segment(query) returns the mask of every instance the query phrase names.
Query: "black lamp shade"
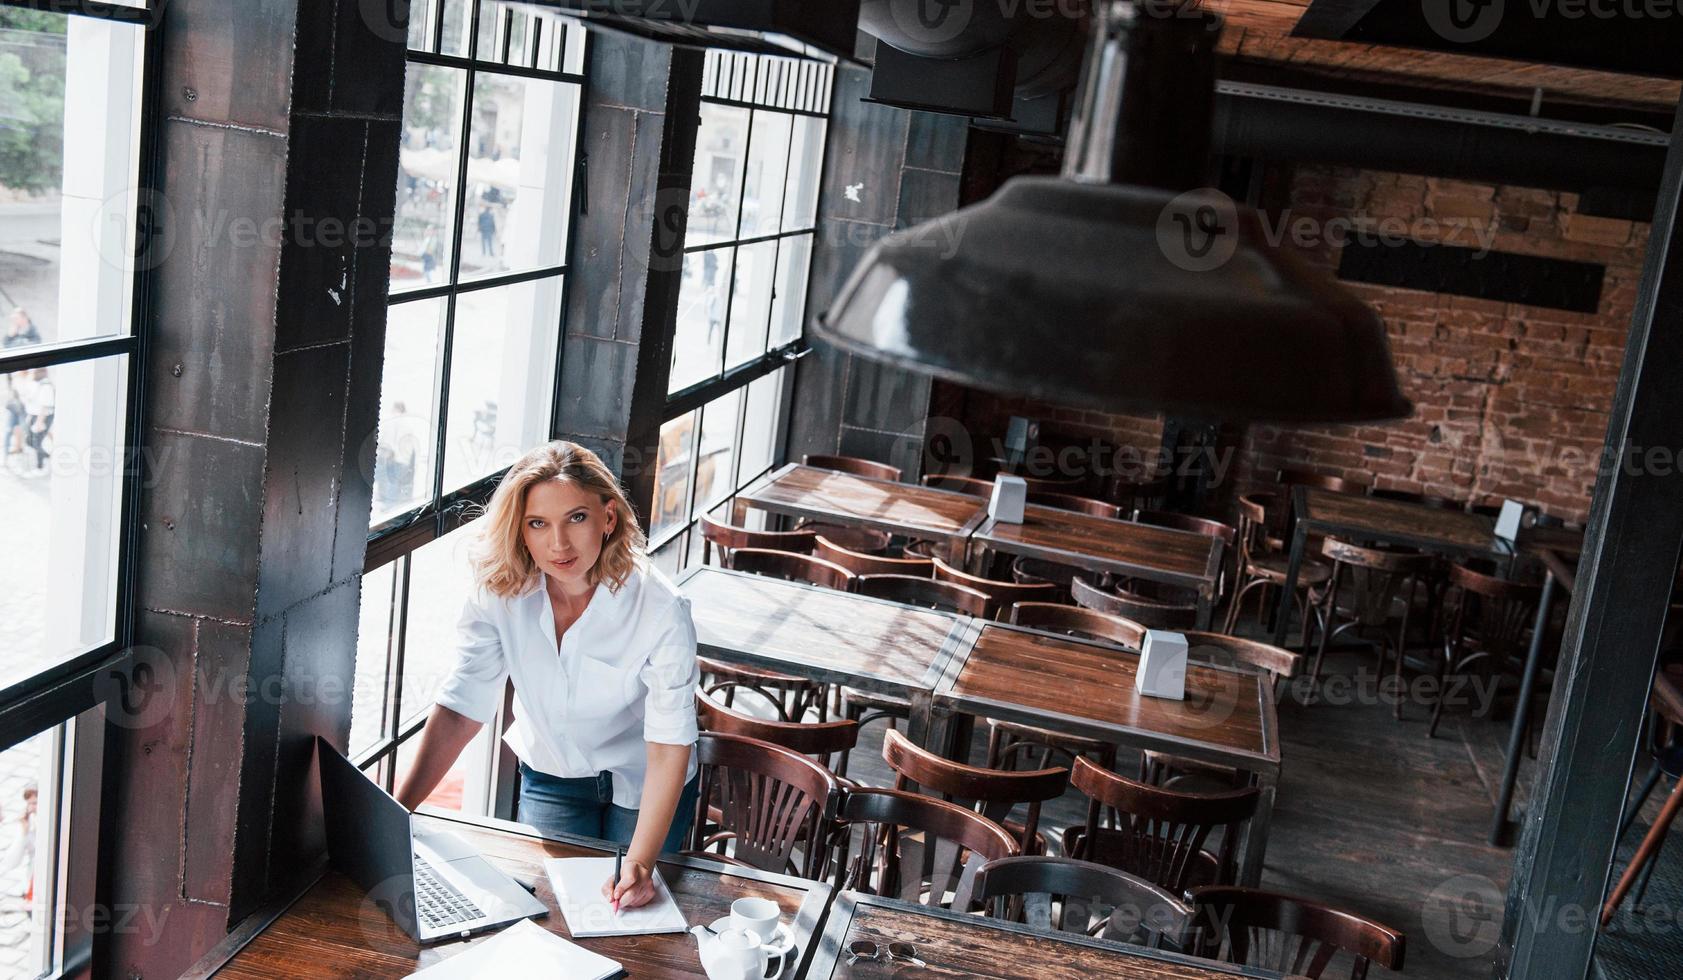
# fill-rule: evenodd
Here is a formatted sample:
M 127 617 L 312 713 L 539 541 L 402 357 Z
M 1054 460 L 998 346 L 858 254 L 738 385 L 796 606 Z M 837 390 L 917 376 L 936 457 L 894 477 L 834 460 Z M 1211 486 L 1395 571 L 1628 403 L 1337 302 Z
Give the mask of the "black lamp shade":
M 1108 412 L 1147 412 L 1236 421 L 1353 422 L 1406 417 L 1413 407 L 1399 392 L 1383 325 L 1371 309 L 1324 273 L 1268 243 L 1257 214 L 1215 191 L 1174 192 L 1145 187 L 1042 177 L 1013 179 L 990 199 L 880 240 L 867 254 L 817 325 L 818 337 L 843 349 L 975 387 Z

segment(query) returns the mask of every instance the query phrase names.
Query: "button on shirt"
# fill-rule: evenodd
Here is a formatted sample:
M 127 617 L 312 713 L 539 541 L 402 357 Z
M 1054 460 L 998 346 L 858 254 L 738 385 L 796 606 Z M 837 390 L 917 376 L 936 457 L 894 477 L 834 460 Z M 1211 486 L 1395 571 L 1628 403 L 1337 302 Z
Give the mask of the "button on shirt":
M 692 746 L 698 736 L 693 694 L 699 679 L 696 635 L 687 598 L 659 571 L 641 561 L 616 593 L 605 580 L 597 586 L 583 613 L 566 631 L 557 647 L 553 609 L 543 584 L 516 598 L 497 597 L 482 589 L 466 603 L 457 628 L 458 663 L 445 682 L 437 703 L 480 723 L 490 722 L 501 700 L 505 678 L 513 679 L 516 719 L 503 737 L 518 757 L 534 770 L 569 779 L 611 772 L 615 805 L 638 809 L 647 769 L 646 742 Z M 696 773 L 697 763 L 692 753 L 686 780 Z

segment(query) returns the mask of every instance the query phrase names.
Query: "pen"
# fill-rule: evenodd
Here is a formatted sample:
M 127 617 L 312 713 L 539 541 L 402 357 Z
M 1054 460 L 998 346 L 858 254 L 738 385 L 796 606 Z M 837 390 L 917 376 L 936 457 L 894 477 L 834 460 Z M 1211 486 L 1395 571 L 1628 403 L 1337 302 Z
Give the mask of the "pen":
M 623 851 L 622 847 L 616 845 L 614 859 L 614 868 L 613 883 L 614 893 L 617 894 L 617 888 L 620 877 Z M 617 898 L 611 899 L 611 909 L 617 915 L 619 908 L 619 903 Z

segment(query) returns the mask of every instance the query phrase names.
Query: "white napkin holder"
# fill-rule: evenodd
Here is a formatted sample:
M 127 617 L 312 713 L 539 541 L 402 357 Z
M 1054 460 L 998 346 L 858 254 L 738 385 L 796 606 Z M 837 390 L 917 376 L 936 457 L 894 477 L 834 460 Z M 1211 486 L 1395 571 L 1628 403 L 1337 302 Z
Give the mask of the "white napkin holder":
M 988 507 L 988 515 L 997 522 L 1019 524 L 1023 523 L 1027 491 L 1027 484 L 1023 478 L 1005 474 L 996 476 Z
M 1182 633 L 1148 629 L 1142 645 L 1135 686 L 1137 692 L 1146 696 L 1177 700 L 1185 700 L 1185 678 L 1188 656 L 1188 641 Z
M 1495 536 L 1511 544 L 1515 543 L 1522 524 L 1526 508 L 1523 503 L 1510 499 L 1505 499 L 1495 525 Z

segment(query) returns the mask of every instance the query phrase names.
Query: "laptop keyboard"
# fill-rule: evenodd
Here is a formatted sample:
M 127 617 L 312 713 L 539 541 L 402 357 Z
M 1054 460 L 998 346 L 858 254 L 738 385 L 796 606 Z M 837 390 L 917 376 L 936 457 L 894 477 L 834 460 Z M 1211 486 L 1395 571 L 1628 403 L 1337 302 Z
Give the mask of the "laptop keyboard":
M 436 928 L 483 919 L 487 915 L 448 881 L 439 875 L 427 861 L 418 854 L 414 856 L 414 882 L 418 915 L 423 927 Z

